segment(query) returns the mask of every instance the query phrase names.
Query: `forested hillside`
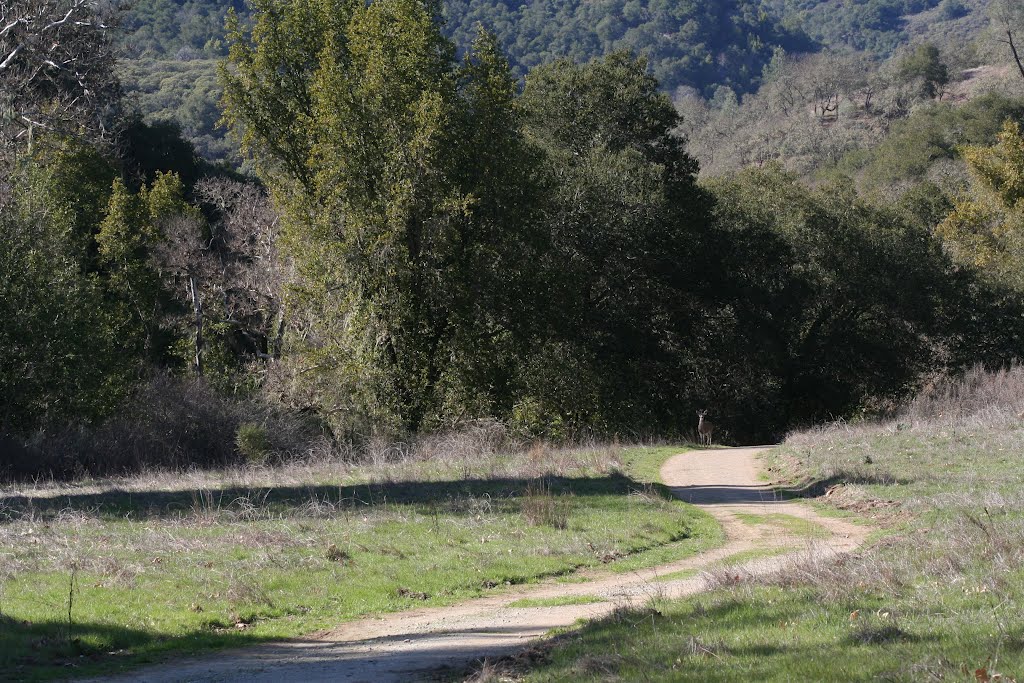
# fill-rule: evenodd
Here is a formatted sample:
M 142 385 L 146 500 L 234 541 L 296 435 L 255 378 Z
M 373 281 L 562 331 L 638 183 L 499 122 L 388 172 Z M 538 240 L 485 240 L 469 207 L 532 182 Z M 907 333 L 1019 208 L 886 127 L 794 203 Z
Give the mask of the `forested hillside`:
M 649 68 L 667 93 L 696 93 L 709 99 L 722 87 L 718 98 L 756 93 L 766 80 L 765 68 L 783 52 L 788 54 L 860 51 L 869 58 L 887 58 L 913 44 L 927 40 L 940 46 L 954 71 L 984 63 L 992 51 L 982 38 L 989 24 L 984 2 L 977 0 L 874 0 L 865 3 L 840 0 L 714 0 L 710 2 L 651 2 L 644 0 L 589 2 L 555 2 L 548 0 L 508 3 L 485 0 L 451 0 L 435 10 L 444 16 L 443 32 L 452 39 L 460 53 L 468 49 L 478 24 L 496 33 L 517 77 L 522 78 L 530 68 L 562 56 L 583 62 L 621 48 L 646 56 Z M 226 160 L 235 165 L 242 162 L 215 123 L 219 118 L 214 60 L 225 56 L 224 21 L 228 8 L 248 17 L 249 6 L 241 0 L 145 0 L 129 5 L 116 40 L 124 57 L 120 67 L 126 88 L 148 119 L 175 120 L 205 158 Z
M 543 0 L 516 3 L 452 0 L 437 9 L 445 18 L 444 31 L 462 52 L 468 49 L 479 24 L 496 33 L 519 79 L 531 68 L 562 56 L 583 62 L 622 48 L 647 56 L 650 69 L 667 91 L 685 85 L 709 95 L 721 84 L 741 93 L 757 89 L 763 69 L 778 48 L 797 53 L 816 48 L 797 25 L 785 28 L 776 17 L 752 0 L 714 0 L 707 2 L 651 2 L 644 0 L 591 2 Z M 126 59 L 121 66 L 125 84 L 147 117 L 176 120 L 204 157 L 240 163 L 216 126 L 218 89 L 214 87 L 213 60 L 225 56 L 224 23 L 228 8 L 248 17 L 249 7 L 241 0 L 142 0 L 132 3 L 123 17 L 118 43 Z
M 596 2 L 546 0 L 512 3 L 452 0 L 444 5 L 448 31 L 459 45 L 467 44 L 479 24 L 495 32 L 519 72 L 563 56 L 583 62 L 616 50 L 626 49 L 647 56 L 652 72 L 669 92 L 682 84 L 709 93 L 718 85 L 727 85 L 740 93 L 757 88 L 763 68 L 777 48 L 799 52 L 814 49 L 799 27 L 783 28 L 777 17 L 765 11 L 758 2 L 747 0 L 713 0 L 706 2 L 652 2 L 648 0 L 607 0 Z
M 651 2 L 647 0 L 608 0 L 596 2 L 541 0 L 509 3 L 484 1 L 451 0 L 439 8 L 446 20 L 445 32 L 464 51 L 472 41 L 478 24 L 496 33 L 520 77 L 529 68 L 562 56 L 583 62 L 619 49 L 628 49 L 647 56 L 654 74 L 668 90 L 684 84 L 706 91 L 721 83 L 742 92 L 756 88 L 762 69 L 777 47 L 799 52 L 814 48 L 797 25 L 785 29 L 776 17 L 754 0 L 712 0 L 705 2 Z M 248 8 L 242 0 L 143 0 L 132 4 L 125 19 L 122 44 L 127 56 L 181 60 L 218 57 L 224 55 L 224 18 L 229 7 L 246 15 Z

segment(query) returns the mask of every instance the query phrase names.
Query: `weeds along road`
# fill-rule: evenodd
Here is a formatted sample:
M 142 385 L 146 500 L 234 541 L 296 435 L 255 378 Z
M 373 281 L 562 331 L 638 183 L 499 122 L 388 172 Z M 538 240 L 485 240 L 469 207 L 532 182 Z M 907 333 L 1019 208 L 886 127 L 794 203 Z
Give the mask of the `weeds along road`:
M 459 670 L 474 660 L 511 654 L 556 627 L 568 626 L 580 619 L 599 618 L 622 606 L 642 605 L 652 598 L 682 597 L 706 589 L 709 580 L 701 572 L 714 572 L 738 562 L 746 572 L 761 573 L 779 570 L 800 553 L 832 554 L 850 551 L 864 541 L 869 529 L 837 518 L 820 516 L 807 504 L 779 500 L 760 479 L 757 458 L 762 448 L 690 451 L 670 458 L 661 469 L 661 478 L 676 497 L 702 507 L 723 525 L 728 541 L 721 547 L 685 560 L 628 574 L 588 573 L 585 582 L 569 584 L 550 582 L 530 585 L 453 606 L 409 611 L 346 623 L 339 628 L 300 639 L 221 653 L 217 656 L 150 667 L 116 679 L 159 682 L 186 681 L 351 681 L 398 682 L 430 677 L 442 668 Z M 585 604 L 532 607 L 511 606 L 524 598 L 548 602 L 594 600 Z

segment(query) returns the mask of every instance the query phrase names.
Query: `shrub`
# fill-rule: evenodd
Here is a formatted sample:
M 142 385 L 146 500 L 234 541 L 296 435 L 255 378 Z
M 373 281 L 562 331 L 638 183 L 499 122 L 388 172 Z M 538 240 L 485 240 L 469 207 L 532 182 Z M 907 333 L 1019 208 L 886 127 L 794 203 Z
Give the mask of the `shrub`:
M 222 467 L 254 459 L 264 462 L 272 454 L 280 460 L 304 456 L 323 445 L 325 438 L 315 423 L 293 412 L 286 411 L 259 399 L 238 400 L 218 394 L 203 378 L 183 378 L 161 373 L 155 375 L 124 404 L 114 417 L 100 424 L 57 425 L 42 429 L 26 440 L 9 439 L 18 449 L 8 443 L 3 449 L 11 452 L 30 453 L 31 457 L 4 458 L 0 463 L 0 479 L 28 479 L 40 477 L 67 479 L 85 476 L 123 475 L 149 468 L 173 470 Z
M 954 20 L 965 16 L 969 13 L 969 9 L 964 4 L 961 0 L 943 0 L 939 7 L 939 16 L 945 20 Z
M 550 526 L 557 529 L 567 529 L 570 509 L 569 501 L 553 494 L 548 484 L 543 479 L 529 483 L 521 503 L 521 512 L 532 526 Z
M 239 452 L 248 462 L 259 464 L 265 464 L 272 452 L 272 447 L 265 426 L 249 422 L 245 422 L 238 427 L 235 438 L 235 444 Z

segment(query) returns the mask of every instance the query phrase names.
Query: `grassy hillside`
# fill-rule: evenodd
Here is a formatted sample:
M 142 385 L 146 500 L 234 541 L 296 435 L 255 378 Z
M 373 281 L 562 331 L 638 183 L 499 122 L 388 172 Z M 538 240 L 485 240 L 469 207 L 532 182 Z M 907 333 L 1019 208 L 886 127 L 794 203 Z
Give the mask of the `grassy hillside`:
M 1018 615 L 1024 595 L 1024 502 L 1019 454 L 1024 450 L 1024 423 L 1021 419 L 1024 368 L 992 375 L 977 370 L 960 381 L 933 386 L 892 421 L 858 424 L 841 423 L 791 436 L 769 462 L 773 475 L 795 484 L 813 484 L 825 494 L 814 502 L 836 513 L 865 517 L 886 531 L 865 551 L 830 562 L 811 558 L 767 578 L 753 578 L 734 568 L 706 575 L 712 592 L 680 602 L 656 603 L 641 611 L 626 611 L 558 639 L 548 651 L 533 654 L 543 663 L 520 674 L 526 681 L 718 681 L 1017 680 L 1024 671 L 1024 632 Z

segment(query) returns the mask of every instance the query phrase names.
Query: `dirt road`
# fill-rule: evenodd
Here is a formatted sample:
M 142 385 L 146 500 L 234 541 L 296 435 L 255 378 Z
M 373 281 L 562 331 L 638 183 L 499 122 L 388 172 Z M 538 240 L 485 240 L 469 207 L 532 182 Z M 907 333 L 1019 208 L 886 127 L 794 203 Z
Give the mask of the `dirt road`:
M 863 541 L 868 530 L 840 519 L 818 516 L 811 507 L 800 503 L 779 501 L 758 476 L 757 454 L 763 449 L 747 448 L 689 452 L 669 459 L 661 470 L 662 479 L 677 497 L 702 507 L 722 523 L 729 540 L 720 548 L 678 562 L 628 574 L 594 574 L 591 581 L 576 584 L 546 583 L 528 586 L 448 607 L 423 609 L 348 623 L 332 631 L 301 639 L 224 653 L 215 657 L 170 663 L 139 671 L 118 680 L 163 682 L 194 681 L 352 681 L 395 682 L 425 679 L 442 667 L 460 667 L 473 660 L 512 653 L 555 627 L 570 625 L 579 619 L 601 617 L 624 603 L 641 605 L 651 597 L 678 597 L 702 591 L 705 581 L 698 572 L 739 553 L 791 549 L 795 552 L 837 553 L 853 549 Z M 601 603 L 553 607 L 513 608 L 508 605 L 523 598 L 552 598 L 577 595 L 601 597 Z M 753 572 L 774 570 L 792 559 L 792 553 L 756 559 L 743 566 Z M 664 575 L 694 569 L 698 574 L 675 580 L 657 580 Z M 799 532 L 802 525 L 821 532 L 813 542 Z

